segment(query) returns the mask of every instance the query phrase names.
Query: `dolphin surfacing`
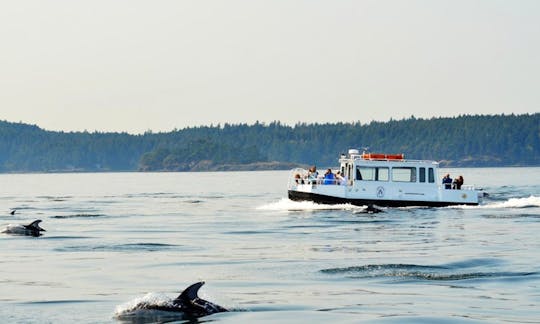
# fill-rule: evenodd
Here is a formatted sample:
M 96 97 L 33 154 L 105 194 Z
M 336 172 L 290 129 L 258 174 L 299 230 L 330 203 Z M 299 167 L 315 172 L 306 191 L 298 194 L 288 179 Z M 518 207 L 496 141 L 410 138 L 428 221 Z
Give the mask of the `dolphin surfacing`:
M 145 301 L 138 303 L 132 307 L 123 311 L 117 312 L 116 316 L 117 318 L 130 317 L 134 314 L 140 314 L 141 311 L 159 311 L 175 313 L 183 318 L 192 319 L 209 315 L 221 312 L 228 312 L 228 310 L 218 305 L 203 299 L 198 296 L 198 291 L 204 284 L 204 282 L 198 282 L 188 287 L 175 299 L 166 303 L 150 303 Z
M 41 232 L 46 230 L 40 227 L 39 223 L 43 221 L 39 219 L 34 221 L 28 225 L 16 224 L 9 224 L 0 232 L 2 233 L 20 235 L 24 235 L 38 237 L 42 235 Z
M 199 282 L 194 284 L 193 284 L 187 288 L 173 301 L 173 305 L 179 305 L 184 308 L 187 313 L 191 314 L 196 317 L 200 317 L 216 313 L 223 312 L 227 312 L 228 310 L 218 305 L 205 300 L 198 297 L 198 290 L 203 286 L 205 282 Z

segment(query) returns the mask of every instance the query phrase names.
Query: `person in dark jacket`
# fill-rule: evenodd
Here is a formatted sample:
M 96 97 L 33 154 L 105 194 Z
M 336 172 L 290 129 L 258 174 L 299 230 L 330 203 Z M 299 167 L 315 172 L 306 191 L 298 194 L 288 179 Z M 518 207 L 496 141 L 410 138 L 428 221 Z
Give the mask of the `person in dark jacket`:
M 453 184 L 453 189 L 455 189 L 460 190 L 462 185 L 463 185 L 464 180 L 462 176 L 461 175 L 454 179 Z
M 452 187 L 452 179 L 449 174 L 447 174 L 443 177 L 442 182 L 442 183 L 445 189 L 451 189 Z

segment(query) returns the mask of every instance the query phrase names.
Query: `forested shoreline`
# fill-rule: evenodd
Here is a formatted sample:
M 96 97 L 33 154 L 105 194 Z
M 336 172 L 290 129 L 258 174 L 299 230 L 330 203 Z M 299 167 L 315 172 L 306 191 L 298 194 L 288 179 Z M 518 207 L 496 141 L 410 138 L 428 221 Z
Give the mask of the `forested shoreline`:
M 193 127 L 162 133 L 148 132 L 144 134 L 89 132 L 63 132 L 47 131 L 35 125 L 0 121 L 0 172 L 138 171 L 193 171 L 283 169 L 298 165 L 309 165 L 332 166 L 337 164 L 337 157 L 351 148 L 369 147 L 372 152 L 404 153 L 406 158 L 439 160 L 442 166 L 455 167 L 540 166 L 540 113 L 519 115 L 480 115 L 425 119 L 411 118 L 386 122 L 309 124 L 301 123 L 291 126 L 280 123 L 230 124 Z

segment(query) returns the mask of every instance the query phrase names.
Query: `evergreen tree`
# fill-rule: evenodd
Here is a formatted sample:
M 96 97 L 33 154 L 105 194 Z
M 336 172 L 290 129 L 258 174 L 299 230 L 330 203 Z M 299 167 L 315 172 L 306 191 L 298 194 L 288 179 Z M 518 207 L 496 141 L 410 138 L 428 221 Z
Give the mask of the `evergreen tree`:
M 307 165 L 316 164 L 322 167 L 336 165 L 338 155 L 350 148 L 370 147 L 371 152 L 404 153 L 407 158 L 439 160 L 443 166 L 540 166 L 540 113 L 520 115 L 466 115 L 450 118 L 421 119 L 414 117 L 402 120 L 391 120 L 387 122 L 316 124 L 298 123 L 292 127 L 277 121 L 268 124 L 257 122 L 253 125 L 243 124 L 231 124 L 191 127 L 166 133 L 147 132 L 141 135 L 132 135 L 125 133 L 53 132 L 44 130 L 35 125 L 0 121 L 0 172 L 51 171 L 88 171 L 159 170 L 182 171 L 219 169 L 219 165 L 243 165 L 251 163 L 277 161 Z

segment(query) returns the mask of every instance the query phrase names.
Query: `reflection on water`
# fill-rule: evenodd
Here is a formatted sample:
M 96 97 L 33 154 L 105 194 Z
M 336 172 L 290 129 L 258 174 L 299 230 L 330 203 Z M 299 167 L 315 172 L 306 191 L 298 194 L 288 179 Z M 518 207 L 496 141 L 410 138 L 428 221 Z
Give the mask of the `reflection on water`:
M 258 172 L 190 173 L 29 174 L 1 175 L 0 228 L 10 223 L 25 224 L 39 218 L 47 231 L 39 238 L 0 235 L 0 302 L 0 316 L 7 322 L 113 322 L 116 308 L 149 295 L 169 300 L 190 283 L 205 279 L 207 283 L 201 297 L 235 311 L 208 317 L 215 322 L 335 322 L 345 323 L 370 322 L 535 322 L 539 318 L 540 254 L 540 220 L 540 168 L 450 170 L 451 174 L 463 174 L 468 183 L 475 183 L 490 193 L 481 206 L 434 208 L 384 208 L 381 214 L 365 214 L 362 207 L 347 205 L 330 206 L 286 200 L 287 171 Z M 150 319 L 135 316 L 122 321 L 151 322 L 179 321 L 168 314 L 158 314 Z

